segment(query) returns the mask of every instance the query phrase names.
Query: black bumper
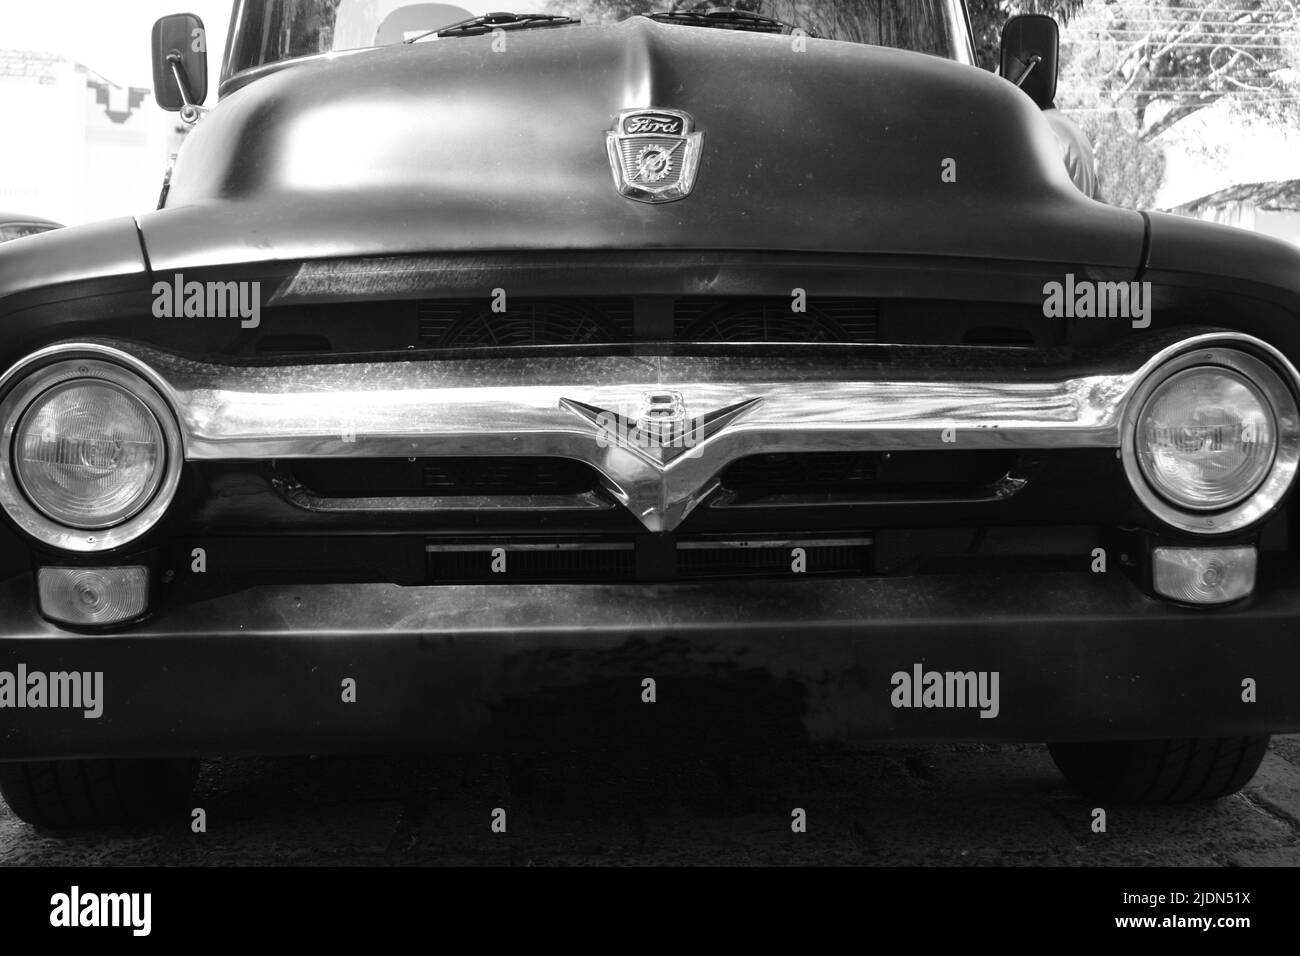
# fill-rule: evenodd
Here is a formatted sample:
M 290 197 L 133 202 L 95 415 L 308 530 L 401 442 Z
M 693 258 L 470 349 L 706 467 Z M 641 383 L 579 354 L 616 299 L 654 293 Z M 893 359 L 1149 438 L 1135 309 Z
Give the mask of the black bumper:
M 1179 609 L 1148 599 L 1120 574 L 1007 573 L 859 579 L 723 582 L 682 585 L 509 585 L 407 588 L 378 584 L 259 587 L 165 611 L 126 633 L 87 636 L 61 630 L 36 616 L 29 577 L 0 584 L 0 670 L 103 672 L 103 713 L 96 719 L 72 709 L 0 707 L 0 759 L 225 752 L 350 752 L 489 745 L 525 750 L 570 746 L 587 738 L 622 745 L 689 735 L 694 741 L 793 733 L 817 738 L 1043 740 L 1208 736 L 1300 731 L 1300 566 L 1274 559 L 1254 598 L 1226 610 Z M 967 707 L 896 707 L 891 674 L 921 670 L 999 673 L 997 716 Z M 1257 702 L 1243 702 L 1242 681 L 1257 681 Z M 642 702 L 645 678 L 654 678 L 656 702 Z M 344 679 L 356 681 L 355 702 L 345 702 Z

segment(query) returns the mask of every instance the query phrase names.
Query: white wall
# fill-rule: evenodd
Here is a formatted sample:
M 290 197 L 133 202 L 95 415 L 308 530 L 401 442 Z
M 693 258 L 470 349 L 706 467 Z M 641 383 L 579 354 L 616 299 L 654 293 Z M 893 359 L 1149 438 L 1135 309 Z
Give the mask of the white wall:
M 153 101 L 150 32 L 155 18 L 172 12 L 194 12 L 204 20 L 209 40 L 209 106 L 216 102 L 216 83 L 231 7 L 229 0 L 60 0 L 55 4 L 35 4 L 25 0 L 0 0 L 0 211 L 28 214 L 73 224 L 146 211 L 155 207 L 169 153 L 175 149 L 177 116 L 160 110 Z M 124 124 L 110 122 L 85 80 L 98 74 L 120 88 L 113 93 L 113 109 L 126 109 L 127 88 L 134 87 L 150 90 Z M 10 55 L 7 70 L 4 51 L 39 51 L 63 61 L 45 68 L 46 79 L 19 76 Z M 89 71 L 77 71 L 78 62 Z

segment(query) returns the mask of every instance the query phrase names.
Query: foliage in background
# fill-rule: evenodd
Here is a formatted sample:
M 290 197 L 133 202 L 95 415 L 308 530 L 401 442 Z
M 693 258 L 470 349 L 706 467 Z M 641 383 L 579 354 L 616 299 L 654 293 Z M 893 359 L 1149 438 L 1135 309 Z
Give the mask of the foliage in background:
M 1082 108 L 1127 112 L 1133 119 L 1137 137 L 1148 143 L 1182 120 L 1225 99 L 1234 111 L 1277 127 L 1300 128 L 1300 15 L 1291 0 L 1100 0 L 1091 0 L 1071 31 L 1071 44 L 1060 89 Z
M 1149 209 L 1153 207 L 1156 195 L 1163 183 L 1166 164 L 1164 150 L 1140 139 L 1135 121 L 1128 114 L 1107 112 L 1079 114 L 1074 117 L 1093 143 L 1101 199 L 1111 204 L 1130 208 Z

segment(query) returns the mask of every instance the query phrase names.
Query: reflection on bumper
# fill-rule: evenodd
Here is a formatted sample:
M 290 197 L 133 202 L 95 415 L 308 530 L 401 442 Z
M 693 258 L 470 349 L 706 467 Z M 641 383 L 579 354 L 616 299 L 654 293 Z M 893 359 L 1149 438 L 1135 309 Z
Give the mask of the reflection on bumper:
M 654 722 L 701 735 L 733 725 L 752 735 L 756 719 L 819 738 L 1039 740 L 1241 734 L 1300 730 L 1300 686 L 1288 676 L 1300 672 L 1300 581 L 1295 564 L 1270 560 L 1270 573 L 1250 602 L 1221 612 L 1173 608 L 1143 597 L 1120 575 L 1041 573 L 663 585 L 506 585 L 412 588 L 376 584 L 259 587 L 164 611 L 130 633 L 95 636 L 69 634 L 33 615 L 30 578 L 13 579 L 0 587 L 0 670 L 104 672 L 104 714 L 94 721 L 69 711 L 32 709 L 0 711 L 0 758 L 229 752 L 337 752 L 487 745 L 523 749 L 638 740 Z M 891 674 L 925 670 L 999 673 L 1001 701 L 996 719 L 984 719 L 972 708 L 904 708 L 891 706 Z M 1258 703 L 1241 702 L 1241 680 L 1258 682 Z M 642 680 L 656 680 L 656 703 L 642 703 Z M 344 703 L 341 687 L 348 677 L 356 682 L 356 703 Z

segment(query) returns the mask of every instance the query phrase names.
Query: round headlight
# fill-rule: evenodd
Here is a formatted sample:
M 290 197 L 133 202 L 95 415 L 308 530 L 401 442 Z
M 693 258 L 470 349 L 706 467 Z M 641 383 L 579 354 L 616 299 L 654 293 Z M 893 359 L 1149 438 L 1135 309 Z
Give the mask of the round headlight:
M 1136 448 L 1143 475 L 1160 495 L 1176 505 L 1195 510 L 1214 510 L 1228 507 L 1251 495 L 1258 488 L 1271 468 L 1277 443 L 1277 428 L 1268 401 L 1254 384 L 1232 370 L 1220 367 L 1189 368 L 1164 380 L 1150 396 L 1139 417 Z
M 184 456 L 178 421 L 167 397 L 168 385 L 149 366 L 125 351 L 101 343 L 65 343 L 36 351 L 0 377 L 0 507 L 22 530 L 51 547 L 82 553 L 110 550 L 140 538 L 164 517 L 179 485 Z
M 1154 355 L 1126 403 L 1120 444 L 1124 470 L 1136 498 L 1149 512 L 1169 526 L 1196 534 L 1226 534 L 1248 528 L 1273 512 L 1288 493 L 1300 468 L 1300 408 L 1295 397 L 1300 391 L 1300 374 L 1282 353 L 1253 336 L 1232 332 L 1209 332 L 1179 342 Z
M 76 378 L 51 387 L 32 402 L 16 426 L 13 445 L 14 471 L 20 488 L 33 505 L 50 518 L 71 528 L 96 529 L 117 525 L 139 512 L 156 492 L 162 480 L 165 451 L 163 433 L 155 417 L 144 403 L 114 383 Z

